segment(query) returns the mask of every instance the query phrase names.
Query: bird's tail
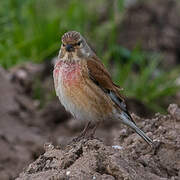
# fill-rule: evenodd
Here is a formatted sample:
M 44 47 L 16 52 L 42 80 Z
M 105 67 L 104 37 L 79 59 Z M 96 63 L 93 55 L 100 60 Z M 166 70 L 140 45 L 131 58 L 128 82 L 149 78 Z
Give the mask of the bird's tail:
M 130 115 L 129 116 L 126 112 L 122 111 L 120 115 L 120 119 L 121 119 L 123 123 L 127 125 L 131 128 L 140 136 L 151 146 L 153 145 L 153 140 L 146 135 L 141 129 L 139 129 L 133 121 Z

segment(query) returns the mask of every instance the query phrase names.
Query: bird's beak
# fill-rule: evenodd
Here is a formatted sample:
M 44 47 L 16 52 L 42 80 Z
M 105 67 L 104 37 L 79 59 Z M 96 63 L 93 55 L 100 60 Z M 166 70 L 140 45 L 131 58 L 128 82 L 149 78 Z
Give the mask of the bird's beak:
M 73 45 L 69 44 L 67 44 L 66 47 L 66 51 L 70 52 L 74 51 L 74 49 Z

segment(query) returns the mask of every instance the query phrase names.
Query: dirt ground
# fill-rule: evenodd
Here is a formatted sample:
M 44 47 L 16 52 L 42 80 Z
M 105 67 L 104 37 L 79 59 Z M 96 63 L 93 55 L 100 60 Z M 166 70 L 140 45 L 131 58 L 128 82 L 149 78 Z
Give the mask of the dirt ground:
M 101 180 L 129 179 L 146 180 L 165 180 L 167 179 L 176 180 L 180 179 L 180 108 L 175 105 L 170 105 L 168 109 L 170 114 L 166 116 L 157 115 L 152 119 L 143 120 L 134 116 L 134 118 L 141 122 L 139 124 L 155 142 L 155 147 L 151 148 L 135 134 L 123 127 L 106 129 L 101 129 L 97 134 L 101 135 L 101 140 L 95 138 L 93 139 L 83 139 L 77 142 L 72 142 L 63 149 L 63 146 L 55 147 L 50 143 L 45 144 L 45 153 L 41 155 L 38 159 L 27 167 L 17 180 L 33 179 L 38 180 L 48 179 L 49 180 L 63 180 L 67 179 L 72 180 L 78 179 L 83 180 L 90 180 L 94 179 Z M 112 146 L 105 145 L 105 138 L 101 133 L 108 134 L 111 141 Z

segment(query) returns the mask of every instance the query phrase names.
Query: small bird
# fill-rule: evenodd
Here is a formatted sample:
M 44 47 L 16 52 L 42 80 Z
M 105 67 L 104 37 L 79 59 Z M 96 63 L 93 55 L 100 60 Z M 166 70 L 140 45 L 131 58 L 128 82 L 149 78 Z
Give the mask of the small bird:
M 68 111 L 77 119 L 82 120 L 87 120 L 88 123 L 83 131 L 82 135 L 84 135 L 92 122 L 97 125 L 104 121 L 118 120 L 131 128 L 146 141 L 151 146 L 153 142 L 143 131 L 139 129 L 129 113 L 125 102 L 120 93 L 121 88 L 113 82 L 111 77 L 109 73 L 101 61 L 87 44 L 86 41 L 79 32 L 74 31 L 70 31 L 65 33 L 62 37 L 62 42 L 57 61 L 54 68 L 53 74 L 56 93 L 61 103 L 65 108 Z M 97 126 L 95 126 L 93 133 L 96 131 Z

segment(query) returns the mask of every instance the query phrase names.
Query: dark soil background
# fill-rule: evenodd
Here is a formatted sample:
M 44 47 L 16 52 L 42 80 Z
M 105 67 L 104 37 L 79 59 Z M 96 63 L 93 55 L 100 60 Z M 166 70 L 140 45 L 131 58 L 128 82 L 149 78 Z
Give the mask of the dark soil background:
M 149 117 L 152 114 L 144 105 L 137 101 L 129 99 L 130 111 L 136 113 L 133 116 L 138 125 L 152 138 L 156 141 L 156 148 L 151 148 L 137 135 L 128 128 L 116 122 L 106 122 L 97 130 L 96 135 L 97 139 L 84 139 L 76 143 L 70 142 L 74 137 L 78 135 L 85 125 L 71 117 L 60 104 L 57 97 L 51 95 L 54 90 L 52 75 L 53 65 L 53 61 L 38 65 L 29 63 L 14 67 L 8 71 L 0 67 L 0 146 L 0 180 L 16 179 L 49 179 L 53 180 L 70 179 L 104 179 L 108 180 L 119 179 L 154 179 L 164 180 L 169 179 L 173 180 L 180 179 L 180 109 L 176 104 L 169 105 L 167 116 L 157 114 L 150 118 L 143 119 L 137 116 Z M 180 15 L 176 1 L 166 0 L 157 0 L 157 3 L 144 3 L 136 4 L 130 7 L 121 27 L 119 29 L 119 37 L 118 41 L 121 45 L 131 49 L 139 42 L 145 50 L 153 50 L 162 52 L 165 57 L 162 66 L 168 69 L 179 64 L 180 52 Z M 37 100 L 38 94 L 34 94 L 34 89 L 39 89 L 39 93 L 43 94 L 43 100 Z M 178 95 L 174 102 L 179 103 Z M 42 87 L 38 87 L 38 83 L 41 83 Z
M 180 3 L 176 3 L 179 1 L 171 0 L 155 0 L 157 1 L 151 0 L 153 1 L 145 1 L 140 3 L 136 3 L 132 6 L 130 6 L 121 27 L 119 29 L 119 37 L 118 42 L 127 48 L 132 49 L 138 44 L 142 46 L 144 50 L 148 50 L 156 52 L 161 52 L 164 56 L 164 60 L 162 66 L 169 69 L 180 63 L 180 24 L 179 20 L 180 16 Z

